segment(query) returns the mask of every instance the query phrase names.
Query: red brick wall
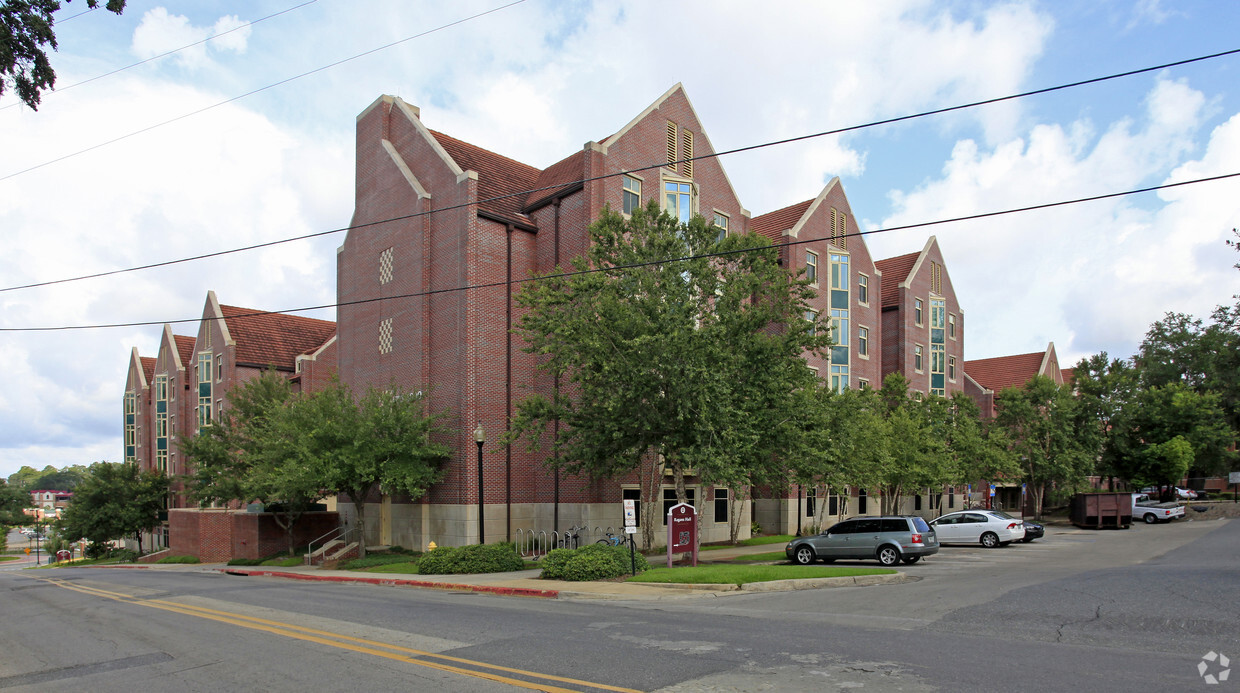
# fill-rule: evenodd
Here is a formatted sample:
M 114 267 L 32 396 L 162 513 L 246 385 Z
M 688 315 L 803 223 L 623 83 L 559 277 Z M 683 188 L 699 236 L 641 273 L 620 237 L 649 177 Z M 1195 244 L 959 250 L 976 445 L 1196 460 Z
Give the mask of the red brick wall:
M 174 509 L 169 512 L 170 532 L 170 549 L 173 555 L 190 555 L 198 557 L 202 562 L 224 562 L 233 558 L 261 558 L 285 551 L 288 545 L 284 530 L 279 527 L 270 513 L 247 513 L 243 511 L 222 510 Z M 294 545 L 301 547 L 339 525 L 339 515 L 334 512 L 313 512 L 302 515 L 294 529 Z

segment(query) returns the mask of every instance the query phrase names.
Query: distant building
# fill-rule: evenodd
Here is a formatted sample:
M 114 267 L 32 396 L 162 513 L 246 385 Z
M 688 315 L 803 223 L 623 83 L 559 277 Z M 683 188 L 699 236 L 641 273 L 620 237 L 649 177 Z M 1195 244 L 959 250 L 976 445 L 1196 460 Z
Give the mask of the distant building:
M 996 398 L 1002 390 L 1011 387 L 1022 387 L 1035 376 L 1041 375 L 1050 379 L 1057 385 L 1061 385 L 1071 378 L 1072 369 L 1060 369 L 1054 344 L 1050 341 L 1045 351 L 967 361 L 963 367 L 969 378 L 966 392 L 978 403 L 983 418 L 993 418 L 996 414 Z

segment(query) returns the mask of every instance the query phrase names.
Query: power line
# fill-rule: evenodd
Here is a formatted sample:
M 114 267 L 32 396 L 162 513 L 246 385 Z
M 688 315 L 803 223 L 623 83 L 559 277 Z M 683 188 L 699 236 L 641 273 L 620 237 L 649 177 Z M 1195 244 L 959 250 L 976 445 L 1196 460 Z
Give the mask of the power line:
M 268 90 L 395 46 L 508 8 L 522 3 L 527 0 L 515 0 L 504 5 L 472 15 L 378 47 L 287 78 L 161 122 L 153 124 L 117 137 L 0 177 L 1 182 L 115 143 L 188 118 Z
M 541 276 L 453 287 L 403 294 L 274 311 L 257 311 L 229 316 L 239 318 L 278 314 L 289 314 L 359 305 L 388 300 L 412 299 L 441 294 L 500 287 L 603 272 L 609 272 L 705 258 L 724 257 L 772 248 L 782 248 L 828 240 L 817 238 L 791 241 L 759 247 L 707 253 L 677 258 L 668 258 L 624 265 L 556 273 Z M 862 237 L 880 233 L 914 229 L 1028 212 L 1127 196 L 1179 187 L 1240 177 L 1240 172 L 1213 176 L 1122 191 L 988 212 L 846 234 L 846 237 Z M 72 326 L 0 328 L 0 332 L 44 332 L 137 327 L 198 322 L 201 317 L 170 320 Z
M 239 30 L 317 2 L 317 0 L 308 0 L 300 4 L 240 25 L 227 30 L 207 37 L 203 39 L 125 66 L 117 68 L 99 75 L 55 89 L 52 93 L 59 93 L 118 73 L 150 62 L 158 60 L 173 54 L 205 43 Z M 20 101 L 0 107 L 0 111 L 19 106 Z M 74 18 L 86 13 L 81 13 L 60 21 Z
M 459 209 L 534 193 L 562 189 L 570 185 L 581 184 L 622 176 L 626 172 L 617 172 L 585 178 L 574 181 L 509 193 L 475 201 L 354 225 L 321 231 L 288 238 L 154 263 L 59 279 L 1 288 L 0 293 L 98 278 L 124 273 L 147 270 L 320 237 Z M 627 173 L 658 169 L 664 166 L 723 156 L 910 120 L 1057 91 L 1217 58 L 1240 53 L 1240 48 L 1217 53 L 1020 93 L 849 126 L 702 155 L 628 170 Z

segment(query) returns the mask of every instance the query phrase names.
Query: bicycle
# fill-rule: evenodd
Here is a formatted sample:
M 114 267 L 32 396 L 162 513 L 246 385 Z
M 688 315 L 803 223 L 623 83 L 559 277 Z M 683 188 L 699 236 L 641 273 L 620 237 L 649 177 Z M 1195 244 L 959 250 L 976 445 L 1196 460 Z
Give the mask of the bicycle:
M 606 537 L 595 542 L 596 544 L 610 546 L 622 546 L 626 544 L 630 537 L 626 534 L 615 534 L 610 531 L 605 532 Z
M 567 548 L 576 549 L 579 545 L 579 541 L 580 531 L 587 528 L 583 526 L 574 525 L 564 532 L 563 536 L 558 540 L 558 548 Z

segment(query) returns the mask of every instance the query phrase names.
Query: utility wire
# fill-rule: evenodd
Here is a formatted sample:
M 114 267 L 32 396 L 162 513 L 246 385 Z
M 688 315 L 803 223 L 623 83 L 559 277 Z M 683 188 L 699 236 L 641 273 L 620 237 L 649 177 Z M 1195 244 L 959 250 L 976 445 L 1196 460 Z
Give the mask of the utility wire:
M 378 47 L 284 79 L 164 121 L 159 122 L 117 137 L 0 177 L 0 181 L 6 180 L 133 137 L 150 131 L 197 115 L 216 108 L 346 63 L 401 44 L 508 8 L 522 3 L 527 0 L 515 0 L 507 4 L 466 17 Z
M 168 56 L 173 54 L 205 43 L 239 30 L 317 2 L 317 0 L 307 0 L 307 1 L 255 20 L 250 21 L 222 32 L 214 34 L 196 42 L 182 46 L 134 63 L 61 87 L 57 88 L 49 95 L 62 92 L 118 73 Z M 0 107 L 0 111 L 19 106 L 20 101 Z M 68 18 L 69 19 L 82 15 L 78 14 Z
M 603 272 L 610 272 L 705 258 L 724 257 L 774 248 L 782 248 L 827 240 L 819 238 L 789 241 L 771 245 L 699 254 L 677 258 L 668 258 L 629 264 L 556 273 L 538 276 L 395 295 L 274 311 L 257 311 L 228 316 L 232 319 L 277 314 L 288 314 L 359 305 L 388 300 L 411 299 L 441 294 L 500 287 Z M 1196 179 L 1034 205 L 890 227 L 846 234 L 845 237 L 861 237 L 877 234 L 1022 213 L 1132 195 L 1173 188 L 1240 177 L 1240 171 Z M 136 327 L 199 322 L 199 317 L 172 320 L 68 326 L 0 328 L 0 332 L 41 332 Z
M 721 157 L 738 153 L 931 116 L 1101 82 L 1240 53 L 1240 48 L 1217 53 L 1025 92 L 849 126 L 692 157 L 671 162 L 655 164 L 622 172 L 604 174 L 569 182 L 509 193 L 479 200 L 365 223 L 331 229 L 298 236 L 187 257 L 72 277 L 1 288 L 0 293 L 104 277 L 118 274 L 152 269 L 326 236 L 468 207 L 519 196 L 562 189 L 569 186 L 608 179 L 635 172 L 658 169 L 665 166 L 703 159 Z

